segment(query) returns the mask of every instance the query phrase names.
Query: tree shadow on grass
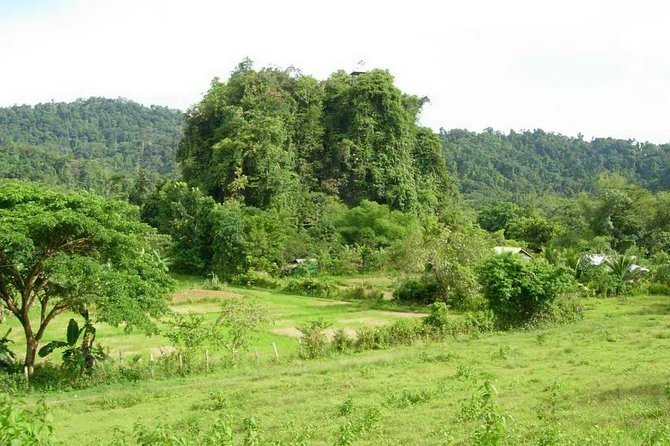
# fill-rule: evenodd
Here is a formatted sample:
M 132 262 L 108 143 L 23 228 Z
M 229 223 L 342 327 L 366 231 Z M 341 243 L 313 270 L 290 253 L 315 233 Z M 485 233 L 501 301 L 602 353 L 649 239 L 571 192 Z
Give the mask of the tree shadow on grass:
M 670 315 L 670 300 L 668 304 L 659 303 L 655 303 L 646 305 L 640 309 L 630 314 L 641 315 Z
M 628 400 L 653 399 L 666 399 L 668 398 L 666 389 L 667 383 L 664 382 L 660 383 L 649 383 L 636 385 L 628 387 L 620 387 L 613 389 L 608 389 L 595 394 L 594 400 L 602 402 Z

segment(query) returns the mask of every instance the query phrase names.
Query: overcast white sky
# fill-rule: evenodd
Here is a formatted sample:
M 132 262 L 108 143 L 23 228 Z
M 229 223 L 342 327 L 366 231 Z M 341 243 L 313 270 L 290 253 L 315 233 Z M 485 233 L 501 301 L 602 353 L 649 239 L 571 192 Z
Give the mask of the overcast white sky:
M 480 129 L 491 127 L 500 130 L 541 128 L 570 135 L 609 136 L 670 143 L 670 2 L 645 0 L 627 1 L 550 1 L 535 0 L 383 1 L 343 0 L 324 2 L 313 0 L 178 1 L 160 0 L 0 0 L 0 106 L 51 101 L 68 101 L 87 96 L 124 97 L 146 104 L 157 104 L 184 109 L 198 101 L 215 75 L 224 79 L 242 58 L 249 56 L 257 65 L 294 66 L 322 80 L 339 67 L 351 71 L 361 59 L 368 68 L 388 68 L 402 90 L 432 99 L 422 115 L 423 124 L 433 127 Z

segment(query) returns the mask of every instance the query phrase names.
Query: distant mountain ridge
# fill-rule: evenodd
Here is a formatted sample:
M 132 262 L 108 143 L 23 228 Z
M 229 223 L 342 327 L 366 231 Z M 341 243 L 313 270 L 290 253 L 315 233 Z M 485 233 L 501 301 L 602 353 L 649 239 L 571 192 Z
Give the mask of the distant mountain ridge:
M 127 190 L 140 169 L 154 183 L 161 178 L 176 178 L 180 176 L 180 167 L 176 159 L 178 145 L 183 133 L 184 117 L 181 111 L 159 106 L 144 106 L 131 100 L 92 97 L 71 102 L 56 102 L 0 108 L 0 177 L 21 179 L 94 190 L 106 194 Z M 448 169 L 458 180 L 460 189 L 465 195 L 476 199 L 509 198 L 516 196 L 553 194 L 571 196 L 592 189 L 595 180 L 601 172 L 618 173 L 653 191 L 670 190 L 670 144 L 655 144 L 608 138 L 596 138 L 589 141 L 579 137 L 570 137 L 541 130 L 503 133 L 488 129 L 481 132 L 453 129 L 440 132 Z
M 479 199 L 551 194 L 573 196 L 583 191 L 591 191 L 599 174 L 604 172 L 621 174 L 630 180 L 653 191 L 670 190 L 670 144 L 659 145 L 611 138 L 596 138 L 590 141 L 577 137 L 569 137 L 541 130 L 518 132 L 512 131 L 506 134 L 489 129 L 479 133 L 456 129 L 440 132 L 448 167 L 459 180 L 461 192 Z
M 107 192 L 111 189 L 127 187 L 129 180 L 141 169 L 149 176 L 164 176 L 173 177 L 177 175 L 176 150 L 182 133 L 183 117 L 180 111 L 158 106 L 147 107 L 126 99 L 110 99 L 93 97 L 68 103 L 56 102 L 0 108 L 0 177 L 24 179 Z

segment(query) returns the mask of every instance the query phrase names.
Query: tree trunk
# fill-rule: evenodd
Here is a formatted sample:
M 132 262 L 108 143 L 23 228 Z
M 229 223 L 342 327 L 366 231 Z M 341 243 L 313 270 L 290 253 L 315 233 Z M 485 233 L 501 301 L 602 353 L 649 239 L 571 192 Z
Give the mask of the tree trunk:
M 37 341 L 26 335 L 27 346 L 26 347 L 26 353 L 24 362 L 24 366 L 25 366 L 29 375 L 33 375 L 35 361 L 37 350 L 38 345 Z

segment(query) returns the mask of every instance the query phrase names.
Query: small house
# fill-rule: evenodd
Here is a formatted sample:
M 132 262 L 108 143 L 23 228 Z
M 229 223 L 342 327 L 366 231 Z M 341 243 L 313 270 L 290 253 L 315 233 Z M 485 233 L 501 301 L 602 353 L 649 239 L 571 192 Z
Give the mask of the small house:
M 520 247 L 501 246 L 497 246 L 493 248 L 495 252 L 498 255 L 506 254 L 517 255 L 524 261 L 529 262 L 534 258 L 529 252 L 524 249 Z
M 318 274 L 318 263 L 317 259 L 313 258 L 306 259 L 304 258 L 297 258 L 285 265 L 283 269 L 283 273 L 288 276 L 301 277 L 308 276 L 312 276 Z

